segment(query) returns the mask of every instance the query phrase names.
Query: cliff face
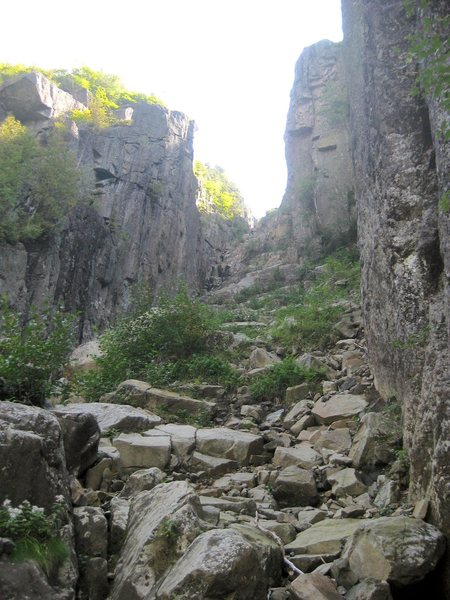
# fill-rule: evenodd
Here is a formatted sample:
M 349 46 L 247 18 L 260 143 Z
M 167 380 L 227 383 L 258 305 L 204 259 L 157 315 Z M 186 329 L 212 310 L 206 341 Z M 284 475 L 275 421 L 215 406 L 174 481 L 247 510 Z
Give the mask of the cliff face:
M 182 279 L 193 289 L 202 287 L 207 268 L 199 215 L 195 205 L 196 181 L 192 171 L 193 124 L 182 114 L 154 105 L 141 104 L 127 110 L 128 123 L 96 132 L 89 130 L 73 131 L 73 144 L 82 165 L 94 171 L 96 182 L 95 207 L 78 207 L 68 215 L 66 222 L 49 238 L 24 244 L 5 245 L 1 248 L 0 293 L 6 292 L 15 306 L 25 309 L 32 304 L 39 305 L 46 301 L 63 303 L 69 310 L 77 310 L 81 314 L 80 338 L 90 337 L 94 327 L 103 327 L 129 303 L 131 285 L 145 281 L 153 291 Z M 52 126 L 53 118 L 79 105 L 70 95 L 57 88 L 41 75 L 30 74 L 0 89 L 0 103 L 2 114 L 11 113 L 31 128 L 41 133 Z
M 358 210 L 359 243 L 362 261 L 362 298 L 370 360 L 378 388 L 384 397 L 396 396 L 403 404 L 404 442 L 409 451 L 411 467 L 410 500 L 431 499 L 431 519 L 449 534 L 450 524 L 448 441 L 450 437 L 449 391 L 450 386 L 448 333 L 450 257 L 449 236 L 449 213 L 439 208 L 439 201 L 448 186 L 449 156 L 439 132 L 443 109 L 434 101 L 425 101 L 411 94 L 418 73 L 415 61 L 410 60 L 408 34 L 414 34 L 422 19 L 407 18 L 402 0 L 381 3 L 364 0 L 343 0 L 345 50 L 351 110 L 352 149 Z M 445 2 L 428 2 L 433 20 L 449 10 Z
M 285 138 L 288 173 L 287 187 L 279 212 L 279 226 L 295 244 L 300 255 L 314 253 L 342 237 L 348 237 L 349 231 L 355 227 L 355 215 L 348 127 L 348 104 L 341 45 L 324 40 L 304 50 L 297 63 L 286 127 Z

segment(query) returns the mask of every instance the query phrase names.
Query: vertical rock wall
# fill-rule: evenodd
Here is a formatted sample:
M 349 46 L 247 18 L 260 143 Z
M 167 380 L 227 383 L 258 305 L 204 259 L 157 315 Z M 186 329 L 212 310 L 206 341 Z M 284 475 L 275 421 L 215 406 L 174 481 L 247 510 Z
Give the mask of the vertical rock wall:
M 288 171 L 287 187 L 279 212 L 278 233 L 294 241 L 300 255 L 317 253 L 320 248 L 336 241 L 341 237 L 348 237 L 350 229 L 355 228 L 355 216 L 348 125 L 348 104 L 341 45 L 324 40 L 304 50 L 297 62 L 285 134 L 286 156 Z
M 78 207 L 68 215 L 66 222 L 51 237 L 22 244 L 4 244 L 0 249 L 0 293 L 6 293 L 16 307 L 25 310 L 32 304 L 63 303 L 68 309 L 80 312 L 80 338 L 89 338 L 95 328 L 102 328 L 129 303 L 132 285 L 143 281 L 154 291 L 182 280 L 192 289 L 202 288 L 207 267 L 199 215 L 195 205 L 197 183 L 192 170 L 194 124 L 185 115 L 154 105 L 141 104 L 127 111 L 133 115 L 129 122 L 96 132 L 85 128 L 80 131 L 74 143 L 81 163 L 96 175 L 95 207 Z M 42 132 L 51 127 L 52 119 L 78 103 L 68 94 L 58 89 L 41 75 L 31 74 L 0 90 L 0 101 L 4 114 L 11 112 L 33 129 Z
M 417 65 L 411 60 L 409 35 L 414 33 L 420 21 L 406 15 L 403 1 L 343 0 L 344 41 L 350 99 L 352 144 L 358 214 L 359 241 L 362 261 L 362 298 L 370 360 L 378 388 L 385 398 L 396 396 L 403 405 L 404 439 L 411 461 L 411 501 L 426 497 L 431 500 L 431 519 L 450 535 L 450 475 L 449 452 L 450 427 L 449 318 L 449 284 L 450 270 L 449 213 L 439 208 L 439 200 L 448 187 L 449 155 L 438 130 L 442 108 L 434 101 L 426 101 L 411 93 L 417 77 Z M 433 19 L 448 12 L 447 2 L 433 1 L 427 5 Z

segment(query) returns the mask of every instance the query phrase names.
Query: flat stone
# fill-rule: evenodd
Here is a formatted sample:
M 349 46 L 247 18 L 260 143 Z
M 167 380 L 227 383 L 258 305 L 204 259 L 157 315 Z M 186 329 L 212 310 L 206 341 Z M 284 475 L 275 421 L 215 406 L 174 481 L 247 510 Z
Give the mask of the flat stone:
M 305 415 L 310 413 L 313 405 L 311 401 L 303 399 L 297 402 L 290 408 L 288 412 L 285 416 L 283 420 L 283 425 L 287 430 L 302 417 Z
M 238 514 L 246 514 L 254 517 L 256 513 L 256 505 L 253 499 L 239 497 L 223 496 L 218 498 L 207 496 L 199 496 L 200 502 L 202 506 L 211 506 L 217 508 L 222 511 L 227 511 L 234 512 Z
M 203 454 L 195 451 L 192 455 L 190 462 L 190 468 L 194 471 L 206 471 L 212 476 L 219 476 L 237 469 L 239 464 L 236 461 L 228 459 L 215 457 Z
M 335 394 L 326 401 L 319 399 L 315 404 L 312 410 L 312 412 L 319 423 L 327 424 L 327 425 L 344 418 L 350 418 L 355 415 L 357 415 L 367 407 L 367 401 L 363 395 L 341 394 Z
M 245 432 L 222 427 L 220 428 L 198 429 L 196 438 L 197 446 L 197 450 L 201 453 L 212 456 L 234 460 L 240 465 L 249 465 L 252 455 L 258 455 L 263 454 L 264 442 L 261 436 Z
M 94 416 L 100 429 L 101 434 L 104 435 L 108 432 L 114 430 L 123 433 L 139 432 L 154 427 L 162 422 L 160 417 L 150 412 L 133 406 L 99 402 L 94 402 L 90 403 L 82 403 L 63 405 L 57 405 L 55 409 L 58 413 L 79 414 L 87 413 Z
M 161 425 L 154 429 L 170 436 L 172 452 L 183 461 L 186 462 L 189 457 L 192 453 L 195 447 L 196 435 L 197 428 L 189 425 L 171 424 Z
M 169 462 L 171 449 L 170 436 L 167 435 L 147 437 L 137 434 L 122 434 L 113 440 L 113 445 L 119 450 L 121 462 L 123 467 L 128 468 L 158 467 L 164 469 Z
M 339 554 L 348 538 L 366 521 L 358 519 L 344 519 L 340 520 L 330 519 L 324 519 L 302 532 L 298 534 L 295 540 L 285 546 L 285 551 L 288 553 L 292 552 L 295 554 Z
M 287 467 L 293 465 L 297 466 L 303 469 L 311 469 L 323 462 L 321 455 L 319 454 L 308 445 L 300 445 L 295 447 L 289 448 L 278 447 L 275 451 L 273 462 L 275 466 Z
M 315 383 L 309 383 L 305 382 L 298 385 L 287 388 L 285 394 L 285 401 L 288 405 L 305 399 L 311 394 L 313 394 L 319 389 L 319 384 Z
M 344 453 L 349 451 L 352 445 L 352 441 L 349 429 L 345 428 L 342 429 L 330 430 L 319 432 L 314 442 L 314 449 L 319 452 L 326 450 L 332 450 L 333 452 Z

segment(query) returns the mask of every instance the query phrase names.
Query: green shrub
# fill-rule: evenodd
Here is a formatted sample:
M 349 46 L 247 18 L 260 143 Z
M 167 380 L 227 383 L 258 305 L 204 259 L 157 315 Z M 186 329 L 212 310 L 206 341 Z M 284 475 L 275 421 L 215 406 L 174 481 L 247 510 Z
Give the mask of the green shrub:
M 15 544 L 15 548 L 11 557 L 13 561 L 21 562 L 27 560 L 35 560 L 45 571 L 49 575 L 68 558 L 69 554 L 68 548 L 59 536 L 59 530 L 63 524 L 66 511 L 63 498 L 60 502 L 55 503 L 51 511 L 46 516 L 44 509 L 34 506 L 25 500 L 18 508 L 12 507 L 10 501 L 6 500 L 0 508 L 0 537 L 10 538 Z
M 201 189 L 203 193 L 198 204 L 199 211 L 203 213 L 216 213 L 226 220 L 233 220 L 240 221 L 240 224 L 236 226 L 238 235 L 243 235 L 248 229 L 245 220 L 247 212 L 242 196 L 235 184 L 229 181 L 221 167 L 204 164 L 199 161 L 195 161 L 194 166 L 194 174 L 201 183 Z
M 78 168 L 76 156 L 67 146 L 59 131 L 55 130 L 45 146 L 39 144 L 38 139 L 13 117 L 9 116 L 0 125 L 0 240 L 12 242 L 19 240 L 35 239 L 47 234 L 54 229 L 55 225 L 66 215 L 68 210 L 79 203 L 87 201 L 91 199 L 90 181 L 86 173 Z
M 311 369 L 298 364 L 293 358 L 288 358 L 276 364 L 267 372 L 255 377 L 250 385 L 250 389 L 253 395 L 257 399 L 264 399 L 271 400 L 283 396 L 287 388 L 305 382 L 315 382 L 325 378 L 325 373 L 323 370 Z
M 63 367 L 68 363 L 74 340 L 74 317 L 57 309 L 48 309 L 41 311 L 33 309 L 24 323 L 19 313 L 8 307 L 7 301 L 3 298 L 0 302 L 0 399 L 43 405 L 47 396 L 62 391 L 56 380 L 61 376 Z
M 162 294 L 154 307 L 124 318 L 102 336 L 100 346 L 104 355 L 96 359 L 98 370 L 87 373 L 79 381 L 80 391 L 90 399 L 98 399 L 102 394 L 112 390 L 122 381 L 129 378 L 146 378 L 154 385 L 161 385 L 174 381 L 182 370 L 188 371 L 189 358 L 193 355 L 205 353 L 213 349 L 212 334 L 215 324 L 214 316 L 210 308 L 189 296 L 186 289 L 182 289 L 172 297 L 167 294 Z M 142 298 L 138 302 L 143 306 Z

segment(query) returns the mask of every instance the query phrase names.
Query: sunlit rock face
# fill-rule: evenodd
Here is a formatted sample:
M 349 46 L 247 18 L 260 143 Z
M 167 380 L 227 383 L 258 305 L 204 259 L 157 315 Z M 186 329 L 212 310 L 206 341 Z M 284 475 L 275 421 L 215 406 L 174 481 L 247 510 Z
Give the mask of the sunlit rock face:
M 0 293 L 7 293 L 13 305 L 23 310 L 32 304 L 39 305 L 46 301 L 63 303 L 68 309 L 81 313 L 80 339 L 90 338 L 94 327 L 102 328 L 128 305 L 133 284 L 143 281 L 154 291 L 164 286 L 176 286 L 179 279 L 185 281 L 192 290 L 203 286 L 206 269 L 199 215 L 195 205 L 196 183 L 192 168 L 194 123 L 180 112 L 173 112 L 156 105 L 139 104 L 134 106 L 130 120 L 97 132 L 91 129 L 71 127 L 72 143 L 78 154 L 80 163 L 95 177 L 95 204 L 74 209 L 60 227 L 50 237 L 25 244 L 5 245 L 1 248 Z M 60 106 L 63 99 L 69 109 L 79 106 L 79 102 L 47 82 L 43 76 L 26 75 L 12 86 L 3 86 L 0 90 L 0 106 L 35 130 L 42 131 L 52 126 L 52 118 L 60 115 Z
M 438 102 L 411 94 L 417 75 L 417 61 L 411 60 L 409 35 L 415 32 L 424 16 L 420 11 L 418 18 L 407 18 L 403 0 L 386 3 L 369 2 L 364 0 L 343 0 L 345 49 L 351 110 L 351 126 L 358 218 L 359 241 L 362 259 L 362 297 L 370 361 L 378 389 L 386 397 L 395 396 L 402 401 L 404 420 L 404 441 L 409 450 L 411 463 L 411 499 L 415 500 L 430 496 L 433 521 L 449 534 L 450 525 L 448 441 L 450 437 L 448 325 L 449 305 L 450 247 L 449 242 L 450 214 L 438 204 L 448 186 L 449 155 L 439 131 L 443 109 Z M 431 2 L 426 9 L 434 21 L 448 13 L 446 2 Z
M 287 187 L 280 209 L 278 221 L 279 234 L 293 240 L 299 255 L 314 254 L 348 236 L 352 229 L 355 236 L 355 219 L 353 186 L 348 127 L 348 100 L 344 76 L 342 53 L 342 45 L 324 40 L 305 49 L 297 62 L 285 134 L 285 148 L 288 171 Z

